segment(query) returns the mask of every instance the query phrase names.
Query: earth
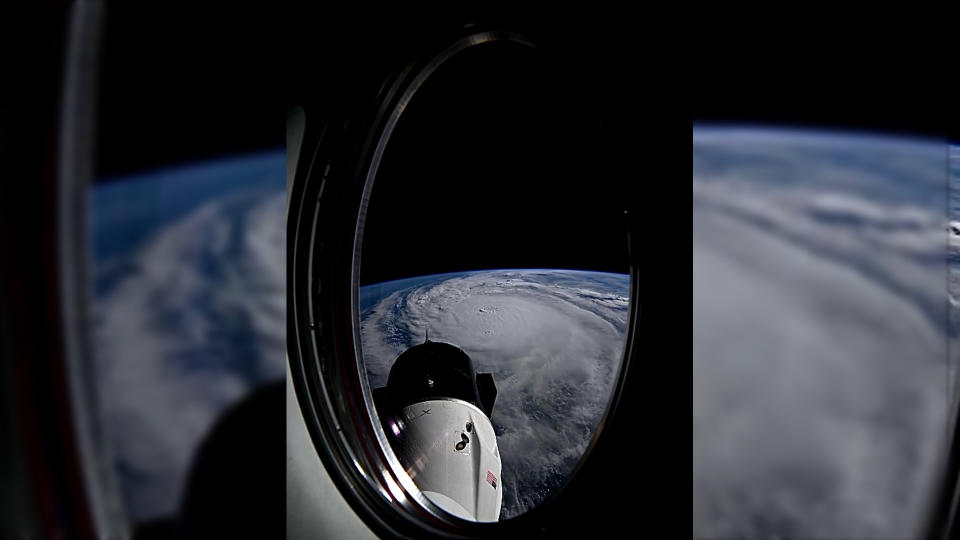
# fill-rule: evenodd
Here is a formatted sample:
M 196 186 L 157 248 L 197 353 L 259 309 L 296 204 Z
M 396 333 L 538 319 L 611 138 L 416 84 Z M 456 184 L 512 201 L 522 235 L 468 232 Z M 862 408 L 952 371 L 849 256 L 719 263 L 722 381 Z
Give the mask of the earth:
M 499 393 L 491 416 L 502 460 L 503 499 L 500 519 L 512 518 L 537 505 L 561 487 L 585 451 L 607 407 L 625 343 L 629 306 L 629 275 L 559 270 L 495 270 L 428 276 L 362 287 L 360 293 L 363 358 L 372 388 L 384 386 L 395 358 L 409 347 L 423 342 L 427 331 L 431 340 L 456 344 L 472 358 L 476 371 L 492 373 Z
M 948 258 L 948 210 L 953 221 L 958 204 L 948 205 L 948 145 L 939 141 L 826 132 L 694 127 L 693 146 L 693 536 L 704 538 L 918 538 L 946 449 L 957 336 L 956 309 L 948 310 L 946 277 L 956 258 Z

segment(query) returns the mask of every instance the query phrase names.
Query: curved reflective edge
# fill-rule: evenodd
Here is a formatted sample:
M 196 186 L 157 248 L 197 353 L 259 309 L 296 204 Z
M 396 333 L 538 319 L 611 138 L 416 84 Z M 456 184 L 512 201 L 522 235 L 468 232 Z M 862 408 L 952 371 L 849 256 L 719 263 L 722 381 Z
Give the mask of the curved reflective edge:
M 408 104 L 422 85 L 441 65 L 469 47 L 496 41 L 509 41 L 540 50 L 536 43 L 520 34 L 505 32 L 482 32 L 461 39 L 431 60 L 414 78 L 391 111 L 375 147 L 366 176 L 354 240 L 354 255 L 352 272 L 351 299 L 356 368 L 358 373 L 365 374 L 360 335 L 359 283 L 363 230 L 367 207 L 381 159 L 394 129 Z M 360 376 L 361 384 L 368 420 L 380 446 L 390 471 L 382 471 L 383 479 L 389 482 L 399 482 L 406 494 L 434 516 L 458 527 L 477 528 L 476 533 L 496 526 L 503 522 L 485 523 L 464 520 L 450 514 L 439 508 L 422 493 L 400 464 L 389 443 L 386 433 L 377 417 L 367 376 Z M 637 275 L 631 270 L 630 284 L 631 296 L 630 321 L 622 355 L 617 367 L 614 385 L 607 400 L 603 415 L 587 447 L 568 477 L 543 501 L 541 505 L 559 496 L 569 482 L 580 470 L 595 446 L 605 425 L 615 409 L 614 405 L 621 393 L 632 348 L 630 344 L 634 318 L 640 314 L 634 286 Z
M 105 7 L 99 1 L 81 1 L 73 4 L 70 14 L 61 109 L 58 169 L 58 264 L 64 351 L 73 433 L 80 460 L 85 487 L 86 501 L 94 536 L 102 538 L 130 535 L 113 471 L 112 455 L 100 419 L 89 335 L 90 286 L 89 233 L 86 214 L 88 191 L 93 172 L 97 80 Z
M 470 522 L 456 517 L 439 508 L 423 494 L 401 465 L 391 448 L 386 434 L 377 416 L 363 359 L 360 334 L 359 281 L 363 231 L 369 199 L 384 151 L 400 118 L 408 105 L 425 81 L 443 64 L 459 53 L 473 46 L 499 41 L 508 41 L 538 49 L 532 41 L 517 33 L 488 31 L 467 36 L 457 41 L 427 63 L 413 78 L 392 108 L 374 148 L 364 182 L 360 209 L 354 236 L 353 258 L 351 272 L 351 317 L 353 322 L 355 366 L 360 375 L 360 383 L 368 420 L 390 470 L 382 472 L 382 478 L 390 484 L 399 483 L 407 497 L 413 500 L 435 517 L 462 526 Z

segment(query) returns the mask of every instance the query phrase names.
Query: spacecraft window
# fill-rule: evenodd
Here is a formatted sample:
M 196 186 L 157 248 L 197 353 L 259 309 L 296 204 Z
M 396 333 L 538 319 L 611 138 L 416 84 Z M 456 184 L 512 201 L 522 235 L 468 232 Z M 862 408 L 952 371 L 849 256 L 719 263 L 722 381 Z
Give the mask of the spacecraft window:
M 460 352 L 449 355 L 450 368 L 472 380 L 475 399 L 457 395 L 488 414 L 488 418 L 470 413 L 430 436 L 452 437 L 446 444 L 417 440 L 416 422 L 440 421 L 435 414 L 407 422 L 405 430 L 382 430 L 402 466 L 424 492 L 442 491 L 430 467 L 447 467 L 444 457 L 430 454 L 424 463 L 422 448 L 440 447 L 446 452 L 482 452 L 491 445 L 498 469 L 468 471 L 474 483 L 503 499 L 497 519 L 516 518 L 559 493 L 585 454 L 607 410 L 621 367 L 629 315 L 630 284 L 625 228 L 606 227 L 623 213 L 611 200 L 601 201 L 588 190 L 561 189 L 581 177 L 589 177 L 596 193 L 614 194 L 615 183 L 590 167 L 604 152 L 593 140 L 592 115 L 571 105 L 573 89 L 563 84 L 538 49 L 513 43 L 494 43 L 457 53 L 423 81 L 396 119 L 368 185 L 364 204 L 358 284 L 361 369 L 373 394 L 387 397 L 372 400 L 378 416 L 391 427 L 390 419 L 407 414 L 389 396 L 399 392 L 407 403 L 442 399 L 443 375 L 427 370 L 438 386 L 424 393 L 397 382 L 398 372 L 410 369 L 409 354 L 448 343 Z M 592 242 L 620 234 L 623 242 L 599 254 Z M 476 501 L 445 492 L 472 512 Z M 471 361 L 467 369 L 455 361 L 461 351 Z M 480 382 L 492 375 L 493 386 Z
M 315 448 L 345 498 L 370 527 L 386 536 L 476 537 L 544 532 L 551 510 L 589 494 L 569 482 L 612 431 L 638 318 L 637 250 L 629 250 L 628 192 L 609 155 L 612 146 L 592 55 L 576 56 L 555 44 L 481 25 L 462 29 L 457 37 L 445 36 L 390 74 L 371 102 L 349 118 L 334 116 L 303 136 L 313 146 L 294 171 L 288 235 L 291 378 Z M 573 182 L 584 189 L 564 189 Z

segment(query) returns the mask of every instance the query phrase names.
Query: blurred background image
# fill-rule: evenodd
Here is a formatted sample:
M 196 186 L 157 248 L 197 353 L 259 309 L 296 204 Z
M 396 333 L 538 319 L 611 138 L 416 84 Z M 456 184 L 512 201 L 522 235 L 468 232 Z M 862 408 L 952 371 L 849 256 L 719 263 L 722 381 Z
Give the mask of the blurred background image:
M 12 9 L 2 17 L 12 56 L 6 63 L 0 137 L 2 190 L 0 197 L 5 249 L 18 255 L 3 257 L 0 322 L 2 412 L 0 416 L 0 537 L 184 538 L 197 533 L 197 523 L 218 522 L 229 531 L 225 508 L 272 532 L 283 528 L 283 377 L 285 373 L 285 119 L 287 110 L 278 53 L 279 12 L 125 5 L 114 2 L 59 2 L 47 10 Z
M 201 443 L 221 415 L 261 385 L 282 380 L 285 372 L 285 184 L 283 152 L 275 151 L 239 157 L 222 158 L 108 179 L 94 184 L 89 193 L 93 257 L 92 310 L 93 353 L 100 411 L 128 519 L 135 524 L 167 518 L 177 513 L 192 461 Z
M 276 20 L 265 14 L 195 10 L 188 15 L 174 9 L 104 5 L 97 97 L 95 168 L 87 200 L 90 258 L 90 347 L 96 403 L 123 520 L 134 537 L 187 537 L 197 522 L 219 520 L 218 506 L 244 513 L 241 497 L 260 508 L 260 521 L 277 528 L 278 491 L 258 495 L 257 471 L 279 477 L 272 483 L 282 489 L 282 463 L 264 459 L 265 448 L 283 448 L 282 404 L 268 420 L 278 426 L 264 433 L 251 419 L 235 420 L 259 392 L 278 393 L 286 370 L 286 233 L 285 108 L 274 46 L 266 42 Z M 230 431 L 248 432 L 243 439 L 224 435 Z M 216 20 L 225 26 L 212 33 Z
M 909 538 L 922 536 L 932 492 L 937 488 L 948 446 L 955 390 L 956 301 L 947 294 L 945 278 L 957 259 L 947 256 L 947 244 L 955 245 L 956 232 L 947 205 L 948 186 L 954 202 L 957 164 L 947 162 L 958 151 L 941 140 L 822 130 L 699 125 L 693 129 L 693 531 L 698 538 Z

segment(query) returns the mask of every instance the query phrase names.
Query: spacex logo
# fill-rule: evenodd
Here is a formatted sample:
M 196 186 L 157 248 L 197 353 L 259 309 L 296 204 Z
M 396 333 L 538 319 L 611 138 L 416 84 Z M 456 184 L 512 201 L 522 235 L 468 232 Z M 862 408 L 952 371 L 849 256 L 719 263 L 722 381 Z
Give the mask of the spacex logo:
M 488 469 L 486 477 L 486 481 L 495 489 L 497 488 L 497 477 L 489 470 Z

